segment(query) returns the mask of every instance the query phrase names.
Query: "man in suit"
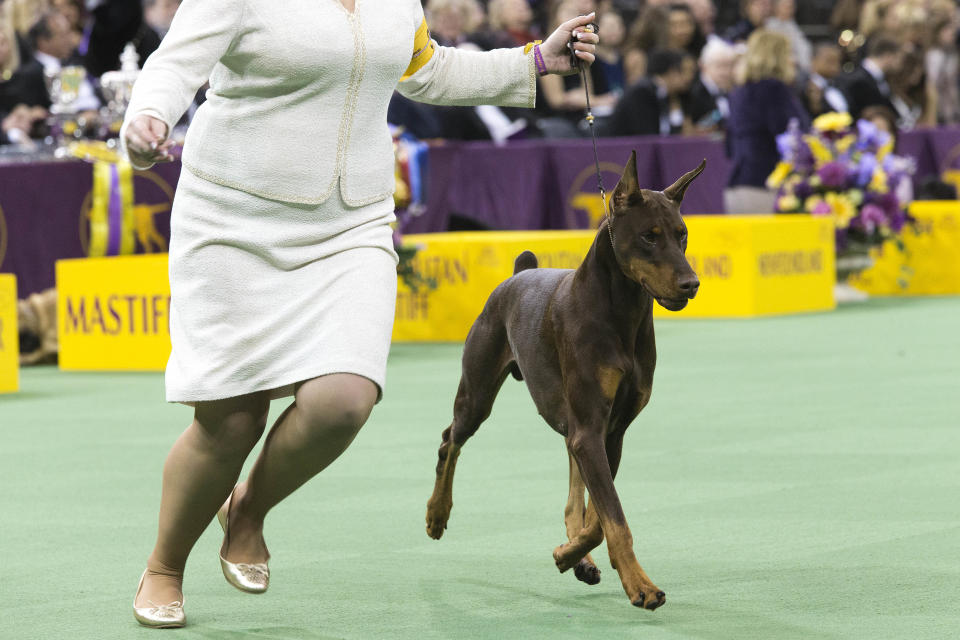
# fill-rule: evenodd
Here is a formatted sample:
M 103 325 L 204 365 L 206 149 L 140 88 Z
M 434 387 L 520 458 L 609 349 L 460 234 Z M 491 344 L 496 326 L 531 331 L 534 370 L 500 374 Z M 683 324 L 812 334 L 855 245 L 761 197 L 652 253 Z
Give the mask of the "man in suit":
M 42 15 L 28 32 L 28 41 L 33 52 L 33 59 L 22 66 L 19 72 L 23 75 L 24 81 L 32 86 L 39 86 L 46 74 L 56 74 L 66 65 L 80 65 L 81 61 L 75 51 L 70 23 L 61 13 L 51 12 Z M 78 111 L 97 110 L 101 104 L 87 78 L 80 86 L 75 106 Z M 50 106 L 50 96 L 46 95 L 42 104 L 46 107 Z M 43 83 L 44 93 L 47 86 Z
M 850 114 L 856 119 L 860 117 L 863 110 L 870 106 L 882 106 L 896 111 L 891 101 L 891 90 L 887 79 L 900 68 L 901 60 L 901 47 L 894 39 L 880 35 L 868 42 L 867 57 L 854 70 L 840 77 L 839 84 L 848 104 Z
M 680 97 L 690 88 L 692 77 L 685 68 L 683 52 L 672 50 L 654 50 L 648 58 L 648 76 L 628 88 L 620 99 L 604 130 L 605 135 L 616 136 L 643 135 L 669 135 L 679 133 L 683 130 L 684 118 Z
M 701 53 L 699 64 L 700 72 L 689 91 L 687 111 L 692 121 L 699 132 L 705 133 L 724 130 L 729 111 L 728 92 L 733 89 L 734 69 L 737 56 L 736 47 L 719 38 L 711 38 Z
M 815 45 L 809 74 L 802 78 L 798 84 L 801 89 L 801 93 L 804 104 L 809 114 L 814 118 L 828 112 L 849 112 L 846 98 L 836 85 L 837 80 L 841 72 L 842 52 L 838 46 L 830 41 Z

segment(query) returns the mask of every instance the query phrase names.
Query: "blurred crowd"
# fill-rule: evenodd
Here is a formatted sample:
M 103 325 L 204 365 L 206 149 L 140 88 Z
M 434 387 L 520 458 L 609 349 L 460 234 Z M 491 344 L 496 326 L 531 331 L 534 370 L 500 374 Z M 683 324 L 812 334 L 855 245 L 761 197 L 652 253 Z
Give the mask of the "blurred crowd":
M 834 1 L 750 0 L 426 0 L 425 6 L 434 37 L 443 45 L 474 49 L 514 46 L 548 35 L 557 25 L 575 15 L 597 11 L 601 37 L 598 59 L 585 80 L 598 127 L 604 135 L 722 135 L 737 113 L 731 113 L 731 95 L 746 84 L 772 79 L 787 86 L 799 118 L 808 119 L 829 111 L 849 111 L 857 118 L 865 111 L 888 128 L 908 129 L 922 125 L 960 123 L 960 78 L 958 74 L 958 19 L 955 0 L 844 0 Z M 585 93 L 580 76 L 541 78 L 535 112 L 483 107 L 478 109 L 425 107 L 396 98 L 391 110 L 391 119 L 425 138 L 502 139 L 521 137 L 576 137 L 588 134 L 584 119 Z
M 442 45 L 478 50 L 521 45 L 546 36 L 564 20 L 596 10 L 601 36 L 597 60 L 585 78 L 598 128 L 602 135 L 721 135 L 755 125 L 757 117 L 771 119 L 770 110 L 806 121 L 828 111 L 849 111 L 856 118 L 865 113 L 889 130 L 960 122 L 960 95 L 957 5 L 955 0 L 694 0 L 424 0 L 425 10 L 434 38 Z M 51 104 L 49 81 L 64 66 L 83 67 L 85 74 L 76 104 L 92 119 L 105 101 L 98 80 L 104 72 L 117 68 L 124 45 L 133 43 L 142 62 L 160 44 L 180 0 L 0 0 L 0 145 L 44 136 Z M 420 138 L 489 139 L 500 141 L 521 137 L 576 137 L 589 135 L 584 118 L 586 96 L 581 75 L 540 77 L 535 110 L 488 107 L 437 107 L 413 103 L 395 95 L 388 118 Z
M 30 139 L 41 139 L 49 135 L 49 118 L 51 105 L 51 80 L 65 68 L 77 69 L 69 76 L 76 80 L 74 105 L 80 123 L 95 131 L 105 103 L 99 80 L 104 73 L 119 69 L 122 50 L 132 42 L 141 61 L 146 59 L 159 45 L 179 5 L 178 0 L 0 0 L 0 144 L 28 145 Z

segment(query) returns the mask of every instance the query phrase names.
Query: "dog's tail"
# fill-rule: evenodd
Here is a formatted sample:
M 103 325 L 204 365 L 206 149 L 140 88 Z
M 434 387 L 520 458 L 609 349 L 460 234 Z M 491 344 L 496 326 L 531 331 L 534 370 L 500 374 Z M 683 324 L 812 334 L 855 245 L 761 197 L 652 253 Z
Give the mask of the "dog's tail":
M 537 258 L 533 252 L 526 250 L 521 253 L 515 260 L 514 273 L 515 274 L 525 270 L 537 268 L 538 264 Z

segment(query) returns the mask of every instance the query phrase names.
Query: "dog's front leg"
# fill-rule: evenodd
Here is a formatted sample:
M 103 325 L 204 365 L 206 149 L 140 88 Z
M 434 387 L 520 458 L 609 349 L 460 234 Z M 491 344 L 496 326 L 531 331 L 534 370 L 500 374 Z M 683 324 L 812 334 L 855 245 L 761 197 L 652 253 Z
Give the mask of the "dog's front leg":
M 588 426 L 582 424 L 571 424 L 568 442 L 569 451 L 577 462 L 583 479 L 590 496 L 590 502 L 598 517 L 607 543 L 612 565 L 619 573 L 623 587 L 633 605 L 653 610 L 665 603 L 665 595 L 648 577 L 639 564 L 633 550 L 633 539 L 613 483 L 613 475 L 608 457 L 604 434 L 593 424 Z

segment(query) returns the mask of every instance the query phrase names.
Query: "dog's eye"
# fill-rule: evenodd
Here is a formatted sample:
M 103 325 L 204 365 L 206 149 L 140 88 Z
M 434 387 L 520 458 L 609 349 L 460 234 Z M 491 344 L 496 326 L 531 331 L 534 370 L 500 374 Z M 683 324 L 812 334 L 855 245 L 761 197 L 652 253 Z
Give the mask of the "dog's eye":
M 685 247 L 687 243 L 688 236 L 686 232 L 684 232 L 680 237 L 680 244 Z
M 641 235 L 641 239 L 646 243 L 650 245 L 655 245 L 658 239 L 658 235 L 651 231 L 649 231 Z

